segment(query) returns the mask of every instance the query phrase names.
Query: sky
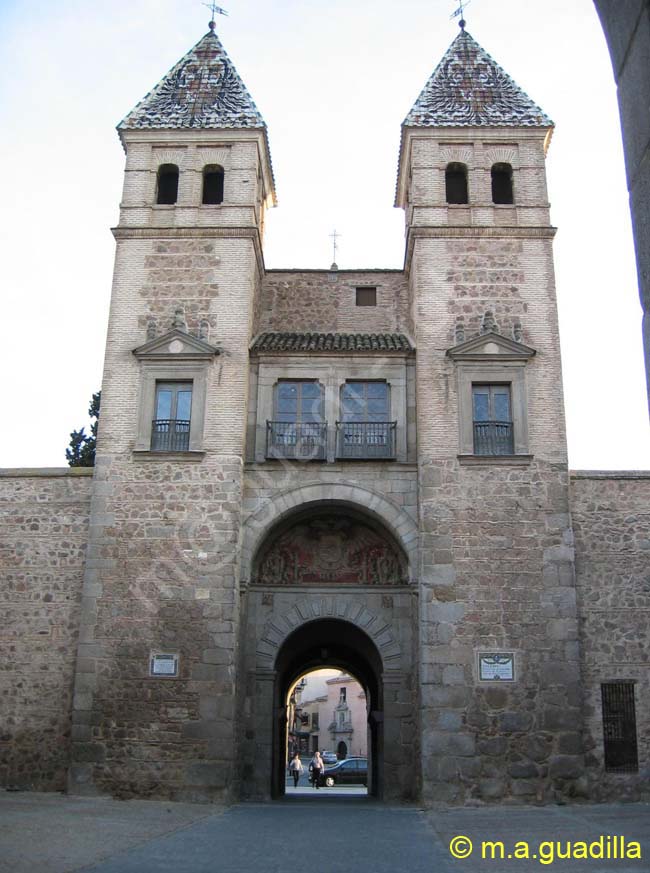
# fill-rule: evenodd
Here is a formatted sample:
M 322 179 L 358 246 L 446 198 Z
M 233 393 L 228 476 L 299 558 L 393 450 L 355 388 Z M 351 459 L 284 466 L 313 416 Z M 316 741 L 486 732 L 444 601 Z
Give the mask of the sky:
M 0 212 L 3 341 L 0 345 L 5 417 L 0 432 L 0 467 L 64 466 L 70 430 L 86 425 L 89 397 L 100 387 L 114 253 L 111 229 L 117 222 L 125 158 L 114 127 L 207 30 L 210 13 L 199 0 L 115 0 L 110 5 L 71 0 L 38 6 L 14 0 L 0 0 L 0 123 L 2 131 L 4 208 Z M 230 15 L 218 17 L 217 32 L 267 122 L 279 203 L 268 215 L 264 258 L 268 268 L 328 267 L 332 259 L 331 232 L 341 233 L 337 260 L 340 268 L 402 268 L 404 252 L 403 213 L 393 207 L 401 123 L 457 31 L 454 0 L 331 0 L 327 3 L 291 0 L 219 0 Z M 591 0 L 473 0 L 466 10 L 467 30 L 556 123 L 547 163 L 552 222 L 558 227 L 555 250 L 570 468 L 575 469 L 650 469 L 650 441 L 641 338 L 641 318 L 615 90 L 608 52 Z

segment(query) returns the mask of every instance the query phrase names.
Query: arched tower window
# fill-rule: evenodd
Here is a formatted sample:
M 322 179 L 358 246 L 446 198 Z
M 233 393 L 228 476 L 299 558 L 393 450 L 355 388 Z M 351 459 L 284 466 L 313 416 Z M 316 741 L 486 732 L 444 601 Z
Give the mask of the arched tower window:
M 448 163 L 445 173 L 446 201 L 449 204 L 468 204 L 468 193 L 467 166 L 461 163 Z
M 512 166 L 507 163 L 495 163 L 492 167 L 491 171 L 492 193 L 492 199 L 495 204 L 514 204 L 513 187 Z
M 169 205 L 177 202 L 179 176 L 179 170 L 177 166 L 173 164 L 164 164 L 159 167 L 157 177 L 157 186 L 156 203 Z
M 224 168 L 218 165 L 206 165 L 203 171 L 203 186 L 202 203 L 210 205 L 219 204 L 223 202 L 224 196 Z

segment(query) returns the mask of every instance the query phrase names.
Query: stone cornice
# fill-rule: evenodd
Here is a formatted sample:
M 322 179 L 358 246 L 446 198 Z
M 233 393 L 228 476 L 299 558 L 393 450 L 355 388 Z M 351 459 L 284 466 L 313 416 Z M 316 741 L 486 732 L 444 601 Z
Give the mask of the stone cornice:
M 405 256 L 404 269 L 405 275 L 409 274 L 413 251 L 416 240 L 421 239 L 474 239 L 478 238 L 491 239 L 553 239 L 558 229 L 552 226 L 512 226 L 508 227 L 486 226 L 458 226 L 442 225 L 440 226 L 412 227 L 408 229 Z
M 184 239 L 249 238 L 253 243 L 257 263 L 260 273 L 264 276 L 265 270 L 264 261 L 259 230 L 255 227 L 157 227 L 147 226 L 137 227 L 121 225 L 110 229 L 116 240 L 139 239 Z
M 40 468 L 0 468 L 0 478 L 42 478 L 81 477 L 92 477 L 94 472 L 94 467 L 44 467 Z
M 650 480 L 650 470 L 616 470 L 612 471 L 608 470 L 569 470 L 570 479 L 577 480 Z

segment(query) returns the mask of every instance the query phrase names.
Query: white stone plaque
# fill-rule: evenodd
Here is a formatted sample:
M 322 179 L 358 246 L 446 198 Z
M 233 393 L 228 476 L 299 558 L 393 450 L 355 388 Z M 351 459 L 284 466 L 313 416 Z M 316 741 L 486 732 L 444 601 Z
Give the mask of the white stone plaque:
M 150 676 L 169 676 L 173 677 L 178 675 L 179 655 L 174 653 L 155 653 L 151 655 L 150 664 Z
M 481 652 L 479 655 L 479 679 L 482 681 L 514 681 L 514 653 L 510 652 Z

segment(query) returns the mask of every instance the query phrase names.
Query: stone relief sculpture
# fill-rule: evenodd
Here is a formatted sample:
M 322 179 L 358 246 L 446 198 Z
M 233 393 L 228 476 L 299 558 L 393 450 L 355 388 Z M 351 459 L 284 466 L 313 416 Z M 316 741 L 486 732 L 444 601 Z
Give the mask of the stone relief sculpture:
M 262 554 L 253 577 L 253 584 L 280 585 L 337 583 L 342 584 L 386 585 L 404 584 L 408 577 L 405 560 L 391 540 L 359 521 L 345 517 L 320 517 L 296 525 L 276 538 Z

